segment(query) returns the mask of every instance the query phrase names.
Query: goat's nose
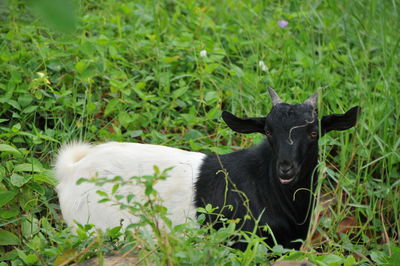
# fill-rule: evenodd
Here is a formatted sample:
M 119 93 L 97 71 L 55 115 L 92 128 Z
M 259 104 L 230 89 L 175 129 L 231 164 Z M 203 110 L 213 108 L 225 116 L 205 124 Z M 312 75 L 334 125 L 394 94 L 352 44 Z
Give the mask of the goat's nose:
M 286 175 L 290 175 L 293 170 L 294 166 L 293 164 L 287 161 L 283 161 L 278 164 L 280 174 Z

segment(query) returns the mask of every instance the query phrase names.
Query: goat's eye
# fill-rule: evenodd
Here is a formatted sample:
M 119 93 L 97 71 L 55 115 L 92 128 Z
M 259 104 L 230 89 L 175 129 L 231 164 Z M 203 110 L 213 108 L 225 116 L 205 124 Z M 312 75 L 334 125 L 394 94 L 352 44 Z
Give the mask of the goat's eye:
M 265 134 L 267 135 L 265 136 L 271 137 L 272 136 L 272 132 L 270 130 L 266 130 Z
M 314 131 L 310 133 L 309 136 L 314 139 L 318 136 L 317 132 Z

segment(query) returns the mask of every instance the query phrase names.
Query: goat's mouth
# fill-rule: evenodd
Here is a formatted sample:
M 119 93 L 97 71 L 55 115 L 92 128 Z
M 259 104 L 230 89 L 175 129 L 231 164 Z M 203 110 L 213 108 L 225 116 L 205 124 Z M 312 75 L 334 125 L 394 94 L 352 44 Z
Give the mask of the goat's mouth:
M 287 179 L 279 178 L 280 183 L 283 184 L 288 184 L 292 182 L 295 178 L 295 176 L 291 177 L 293 178 Z

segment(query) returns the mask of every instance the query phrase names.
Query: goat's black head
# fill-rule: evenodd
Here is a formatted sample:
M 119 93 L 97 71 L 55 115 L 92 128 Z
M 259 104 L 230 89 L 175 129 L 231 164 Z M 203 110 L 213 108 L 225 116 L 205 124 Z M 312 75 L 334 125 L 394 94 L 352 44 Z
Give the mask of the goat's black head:
M 309 163 L 316 164 L 318 153 L 318 141 L 320 134 L 323 135 L 332 130 L 344 130 L 353 127 L 356 123 L 358 115 L 360 111 L 360 107 L 353 107 L 344 114 L 335 114 L 322 117 L 319 124 L 317 110 L 317 94 L 315 93 L 308 99 L 304 103 L 292 105 L 283 102 L 272 88 L 268 88 L 271 96 L 273 105 L 272 109 L 266 117 L 254 118 L 239 118 L 228 112 L 223 112 L 222 116 L 224 120 L 231 129 L 237 132 L 244 133 L 251 133 L 258 132 L 266 135 L 273 151 L 277 177 L 282 185 L 297 182 L 303 167 L 309 167 Z

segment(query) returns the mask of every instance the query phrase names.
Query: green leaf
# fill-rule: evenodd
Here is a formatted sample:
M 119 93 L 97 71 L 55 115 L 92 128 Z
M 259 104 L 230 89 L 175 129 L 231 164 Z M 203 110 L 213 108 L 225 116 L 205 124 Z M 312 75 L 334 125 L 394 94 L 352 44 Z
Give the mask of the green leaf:
M 189 88 L 190 87 L 184 86 L 186 87 L 183 87 L 173 91 L 172 95 L 174 99 L 178 98 L 186 93 Z
M 30 238 L 33 235 L 39 232 L 38 220 L 34 217 L 25 217 L 27 218 L 23 220 L 21 224 L 21 231 L 22 235 L 26 238 Z
M 107 198 L 102 198 L 104 199 L 99 200 L 98 203 L 103 203 L 111 201 L 111 200 Z
M 222 146 L 218 147 L 211 147 L 210 150 L 215 153 L 220 154 L 225 154 L 229 153 L 233 151 L 230 147 L 225 146 Z
M 0 165 L 0 183 L 6 176 L 6 170 L 4 166 Z
M 9 219 L 14 217 L 18 215 L 19 214 L 19 210 L 15 208 L 13 209 L 0 209 L 0 218 L 5 219 Z
M 207 104 L 211 104 L 217 101 L 218 100 L 218 96 L 217 92 L 213 91 L 210 91 L 206 93 L 204 100 L 205 100 Z
M 37 263 L 38 262 L 38 258 L 36 254 L 28 254 L 25 259 L 24 262 L 29 265 L 32 265 Z
M 217 105 L 216 107 L 212 108 L 207 114 L 206 116 L 208 120 L 216 119 L 220 117 L 220 109 Z
M 2 207 L 13 199 L 18 193 L 13 191 L 0 191 L 0 207 Z
M 33 176 L 22 176 L 15 173 L 10 177 L 11 184 L 12 184 L 17 187 L 21 187 L 29 181 L 32 177 Z
M 393 265 L 400 265 L 400 248 L 399 246 L 395 247 L 397 246 L 392 246 L 390 247 L 392 255 L 391 256 L 389 259 L 389 263 L 391 263 Z
M 74 257 L 78 252 L 77 250 L 73 249 L 65 249 L 62 254 L 58 255 L 54 262 L 53 266 L 63 265 L 70 261 L 70 259 Z
M 112 194 L 115 194 L 119 187 L 119 184 L 114 184 L 112 188 Z
M 21 112 L 24 113 L 28 114 L 34 112 L 38 107 L 39 106 L 30 106 L 26 108 Z
M 104 197 L 108 197 L 108 194 L 106 192 L 99 190 L 97 190 L 96 193 L 101 196 Z
M 104 112 L 104 116 L 106 117 L 115 111 L 118 110 L 119 105 L 120 105 L 119 101 L 118 101 L 114 99 L 113 99 L 109 101 L 106 107 Z
M 114 238 L 119 236 L 120 234 L 121 228 L 123 227 L 119 226 L 117 226 L 110 229 L 107 229 L 108 234 L 112 237 Z
M 232 71 L 234 72 L 237 77 L 239 77 L 239 78 L 244 76 L 244 74 L 243 70 L 239 67 L 235 65 L 232 64 L 231 67 Z
M 131 116 L 126 112 L 124 111 L 120 111 L 122 112 L 119 112 L 118 116 L 118 120 L 121 124 L 125 128 L 129 126 L 129 124 L 132 120 Z
M 282 254 L 288 251 L 288 250 L 283 247 L 284 246 L 277 244 L 279 245 L 275 245 L 272 249 L 273 253 L 276 254 Z
M 165 57 L 161 59 L 166 63 L 171 63 L 176 61 L 181 57 L 177 55 L 178 56 L 169 57 Z
M 15 249 L 11 251 L 4 254 L 2 254 L 2 256 L 0 258 L 1 261 L 11 261 L 17 258 L 18 257 L 17 250 L 16 251 Z M 2 265 L 0 264 L 2 266 L 4 265 Z M 7 263 L 6 265 L 8 265 Z
M 7 103 L 14 107 L 16 109 L 20 111 L 21 109 L 21 108 L 17 101 L 9 99 L 8 101 L 7 99 Z
M 21 106 L 25 108 L 26 107 L 30 105 L 33 100 L 33 96 L 29 94 L 23 94 L 18 97 L 18 102 Z
M 189 129 L 184 138 L 186 140 L 194 139 L 192 140 L 194 140 L 202 137 L 203 135 L 200 131 L 193 129 Z
M 135 195 L 131 194 L 130 193 L 127 197 L 127 203 L 129 203 L 134 199 Z
M 19 239 L 15 234 L 5 230 L 1 229 L 0 230 L 0 245 L 20 245 L 20 241 Z
M 76 183 L 78 185 L 79 185 L 85 182 L 88 182 L 89 180 L 85 178 L 79 178 Z
M 0 144 L 0 152 L 7 152 L 12 153 L 17 155 L 21 155 L 20 151 L 17 149 L 7 144 Z
M 143 133 L 143 131 L 141 130 L 134 130 L 129 134 L 131 138 L 134 138 L 142 135 Z
M 57 185 L 57 181 L 53 175 L 53 174 L 50 170 L 46 170 L 42 173 L 32 175 L 35 181 L 35 182 L 40 183 L 45 183 L 49 184 L 53 186 Z
M 84 61 L 80 61 L 75 64 L 75 69 L 76 69 L 78 73 L 83 73 L 85 71 L 87 66 L 85 62 Z
M 328 255 L 323 255 L 319 256 L 316 258 L 317 260 L 327 264 L 330 265 L 342 265 L 340 264 L 343 260 L 343 258 L 337 255 L 333 254 L 326 254 Z
M 208 204 L 205 206 L 205 211 L 206 209 L 207 213 L 212 213 L 215 209 L 214 207 L 213 209 L 211 204 Z
M 40 166 L 36 164 L 26 163 L 21 163 L 23 164 L 19 164 L 14 167 L 14 171 L 17 172 L 35 172 L 40 173 L 44 171 L 44 169 Z
M 381 265 L 386 263 L 387 262 L 387 258 L 386 254 L 382 251 L 377 250 L 373 250 L 372 252 L 371 250 L 370 256 L 372 260 L 372 261 L 376 262 L 376 263 Z

